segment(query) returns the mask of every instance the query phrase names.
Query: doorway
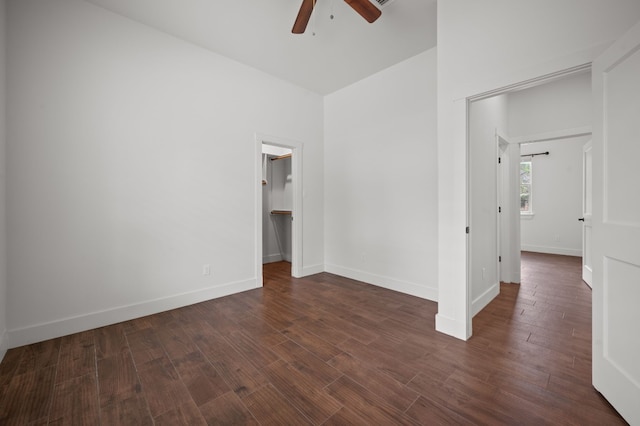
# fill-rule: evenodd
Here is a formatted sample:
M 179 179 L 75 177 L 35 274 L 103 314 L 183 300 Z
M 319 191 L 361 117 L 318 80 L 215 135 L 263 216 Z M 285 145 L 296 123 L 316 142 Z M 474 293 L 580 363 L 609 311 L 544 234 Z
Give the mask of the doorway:
M 256 207 L 255 220 L 255 272 L 259 285 L 263 285 L 263 263 L 277 260 L 284 260 L 291 263 L 291 277 L 301 277 L 302 265 L 302 226 L 303 220 L 302 197 L 302 155 L 303 143 L 278 137 L 255 134 L 255 168 L 256 184 L 255 203 Z M 269 241 L 265 241 L 265 231 L 269 237 Z M 262 198 L 268 193 L 267 199 Z
M 526 142 L 547 142 L 587 135 L 591 132 L 591 95 L 589 67 L 580 67 L 566 72 L 479 96 L 468 100 L 468 138 L 468 221 L 471 231 L 468 237 L 468 316 L 469 320 L 481 310 L 499 293 L 499 282 L 520 283 L 520 226 L 521 222 L 519 173 L 520 161 L 520 145 Z M 581 229 L 578 220 L 582 215 L 580 199 L 576 212 L 571 211 L 571 225 L 579 235 Z M 576 154 L 573 176 L 581 183 L 581 155 Z M 556 230 L 552 238 L 562 241 L 565 237 L 564 230 Z M 557 253 L 562 254 L 581 255 L 582 246 L 579 242 L 574 253 Z M 575 192 L 575 197 L 580 198 L 582 191 L 580 186 Z M 570 95 L 577 94 L 577 100 L 568 101 Z
M 292 149 L 270 145 L 262 143 L 262 150 L 262 214 L 263 218 L 262 241 L 263 254 L 262 263 L 267 264 L 284 261 L 290 264 L 292 260 L 292 191 Z
M 517 234 L 518 243 L 506 257 L 511 257 L 512 270 L 520 270 L 520 266 L 513 261 L 518 260 L 520 251 L 585 258 L 585 239 L 581 220 L 584 215 L 584 148 L 591 139 L 590 127 L 550 133 L 542 140 L 537 140 L 535 136 L 518 137 L 513 139 L 517 160 L 521 166 L 510 178 L 517 191 L 511 195 L 516 201 L 516 210 L 510 214 L 515 225 L 507 229 L 503 228 L 502 232 Z M 526 181 L 523 185 L 526 189 L 521 189 L 521 177 L 524 173 Z M 507 281 L 505 276 L 504 282 L 521 282 L 516 280 Z

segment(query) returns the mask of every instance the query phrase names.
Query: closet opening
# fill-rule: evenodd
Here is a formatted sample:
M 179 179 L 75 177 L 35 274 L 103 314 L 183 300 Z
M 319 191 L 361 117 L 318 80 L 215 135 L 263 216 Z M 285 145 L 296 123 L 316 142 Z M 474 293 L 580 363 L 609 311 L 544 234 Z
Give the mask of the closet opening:
M 262 240 L 262 265 L 280 262 L 291 264 L 292 260 L 293 183 L 292 172 L 292 149 L 266 144 L 262 143 Z M 287 265 L 283 265 L 282 269 L 287 269 Z
M 302 185 L 301 181 L 302 171 L 302 143 L 269 136 L 256 135 L 256 169 L 257 181 L 256 202 L 257 209 L 256 214 L 256 274 L 259 286 L 263 284 L 263 265 L 269 265 L 269 270 L 277 269 L 281 274 L 301 278 L 302 264 Z

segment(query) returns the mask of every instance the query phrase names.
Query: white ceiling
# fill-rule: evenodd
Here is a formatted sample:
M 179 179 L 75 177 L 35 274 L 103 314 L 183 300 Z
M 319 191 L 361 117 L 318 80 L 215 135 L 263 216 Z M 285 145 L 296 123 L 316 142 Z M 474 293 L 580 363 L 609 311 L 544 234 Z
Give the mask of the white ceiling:
M 436 45 L 436 0 L 394 0 L 382 9 L 382 17 L 370 25 L 342 0 L 319 0 L 305 34 L 293 35 L 291 30 L 302 0 L 85 0 L 106 9 L 180 38 L 318 93 L 328 94 L 433 47 Z

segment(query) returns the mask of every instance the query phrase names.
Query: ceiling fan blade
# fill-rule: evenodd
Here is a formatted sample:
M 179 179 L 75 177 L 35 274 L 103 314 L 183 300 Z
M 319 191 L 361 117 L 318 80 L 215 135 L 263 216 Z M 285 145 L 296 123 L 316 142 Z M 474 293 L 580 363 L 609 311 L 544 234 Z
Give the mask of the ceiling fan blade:
M 372 23 L 378 19 L 381 15 L 381 10 L 375 6 L 368 0 L 345 0 L 352 8 L 366 20 L 370 23 Z
M 308 23 L 312 14 L 316 0 L 303 0 L 298 14 L 296 20 L 292 29 L 292 33 L 297 34 L 301 34 L 305 32 Z

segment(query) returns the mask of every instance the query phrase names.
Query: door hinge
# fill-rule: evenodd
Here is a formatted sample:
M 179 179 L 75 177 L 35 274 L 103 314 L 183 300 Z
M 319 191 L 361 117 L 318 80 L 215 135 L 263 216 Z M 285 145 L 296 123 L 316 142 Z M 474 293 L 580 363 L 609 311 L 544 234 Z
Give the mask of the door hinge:
M 501 262 L 502 258 L 501 260 L 501 256 L 499 256 L 499 262 Z
M 468 225 L 466 228 L 466 234 L 469 234 L 470 232 L 470 228 Z
M 498 164 L 501 164 L 501 157 L 498 157 Z
M 500 214 L 501 212 L 501 206 L 499 206 L 498 211 Z

